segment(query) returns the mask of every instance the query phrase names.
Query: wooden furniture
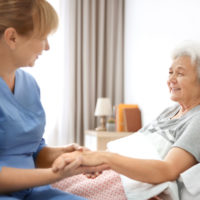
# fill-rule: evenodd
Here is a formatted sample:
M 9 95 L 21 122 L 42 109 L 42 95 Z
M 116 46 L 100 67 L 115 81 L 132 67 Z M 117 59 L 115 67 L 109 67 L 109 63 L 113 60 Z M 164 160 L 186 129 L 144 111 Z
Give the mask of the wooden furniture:
M 86 130 L 85 133 L 85 139 L 84 137 L 85 146 L 92 150 L 106 150 L 106 146 L 109 141 L 115 140 L 129 135 L 133 133 L 129 132 L 116 132 L 100 131 L 90 130 Z

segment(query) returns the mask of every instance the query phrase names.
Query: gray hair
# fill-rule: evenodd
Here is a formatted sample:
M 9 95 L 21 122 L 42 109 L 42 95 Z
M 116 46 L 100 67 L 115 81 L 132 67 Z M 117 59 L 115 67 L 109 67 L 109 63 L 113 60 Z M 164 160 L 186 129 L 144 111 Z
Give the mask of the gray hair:
M 195 65 L 197 69 L 197 72 L 199 80 L 200 80 L 200 44 L 199 42 L 191 41 L 184 41 L 175 48 L 172 52 L 172 58 L 173 60 L 179 57 L 184 56 L 189 56 L 191 59 L 191 64 Z

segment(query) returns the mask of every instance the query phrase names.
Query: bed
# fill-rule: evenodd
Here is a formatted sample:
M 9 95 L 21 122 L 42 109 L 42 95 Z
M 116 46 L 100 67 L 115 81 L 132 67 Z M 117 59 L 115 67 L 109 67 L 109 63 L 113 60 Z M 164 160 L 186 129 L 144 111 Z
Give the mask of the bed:
M 99 176 L 95 179 L 89 179 L 83 175 L 79 175 L 68 178 L 54 184 L 52 186 L 62 190 L 68 192 L 79 195 L 91 200 L 127 200 L 143 200 L 152 199 L 175 200 L 186 200 L 190 199 L 195 200 L 200 199 L 200 187 L 198 182 L 200 179 L 200 173 L 198 174 L 200 170 L 200 164 L 197 164 L 182 174 L 179 179 L 179 183 L 182 185 L 181 194 L 179 194 L 180 188 L 178 189 L 179 186 L 176 181 L 171 182 L 167 182 L 155 185 L 144 183 L 130 179 L 111 170 L 106 170 Z M 162 159 L 161 153 L 159 151 L 159 147 L 156 145 L 159 144 L 163 147 L 163 138 L 156 139 L 147 137 L 144 135 L 138 132 L 124 138 L 119 139 L 115 141 L 109 142 L 107 147 L 109 151 L 115 152 L 131 157 L 135 157 L 147 159 Z

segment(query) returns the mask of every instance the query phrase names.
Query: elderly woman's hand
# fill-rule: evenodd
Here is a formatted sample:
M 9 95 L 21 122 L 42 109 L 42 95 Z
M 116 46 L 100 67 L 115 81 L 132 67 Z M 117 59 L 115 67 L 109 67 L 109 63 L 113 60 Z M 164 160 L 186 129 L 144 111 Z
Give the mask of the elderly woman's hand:
M 108 167 L 105 169 L 110 169 L 110 168 L 107 164 L 103 164 L 104 162 L 102 157 L 106 154 L 108 153 L 102 152 L 98 152 L 86 151 L 88 152 L 82 152 L 84 153 L 80 156 L 82 156 L 83 162 L 82 160 L 83 165 L 92 166 L 100 165 L 102 164 Z M 93 179 L 99 176 L 100 174 L 101 176 L 102 171 L 98 171 L 90 173 L 85 173 L 85 176 L 88 178 Z
M 85 166 L 96 166 L 100 165 L 105 164 L 105 160 L 106 156 L 109 156 L 109 152 L 99 151 L 83 151 L 81 155 L 82 159 L 82 164 Z
M 102 172 L 102 171 L 98 172 L 87 173 L 83 174 L 88 178 L 90 179 L 94 179 L 103 173 Z M 109 169 L 109 168 L 108 167 L 108 169 Z

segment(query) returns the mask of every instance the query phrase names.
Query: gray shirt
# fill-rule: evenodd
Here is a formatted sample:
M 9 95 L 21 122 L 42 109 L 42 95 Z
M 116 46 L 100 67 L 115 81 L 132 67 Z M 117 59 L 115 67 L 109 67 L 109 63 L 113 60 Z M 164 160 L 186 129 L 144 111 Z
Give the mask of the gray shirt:
M 182 148 L 194 156 L 199 163 L 200 161 L 200 105 L 196 106 L 181 117 L 177 119 L 171 119 L 180 109 L 180 105 L 175 105 L 173 106 L 164 110 L 154 121 L 144 127 L 139 131 L 144 133 L 145 134 L 158 134 L 168 140 L 171 144 L 171 148 L 176 147 Z

